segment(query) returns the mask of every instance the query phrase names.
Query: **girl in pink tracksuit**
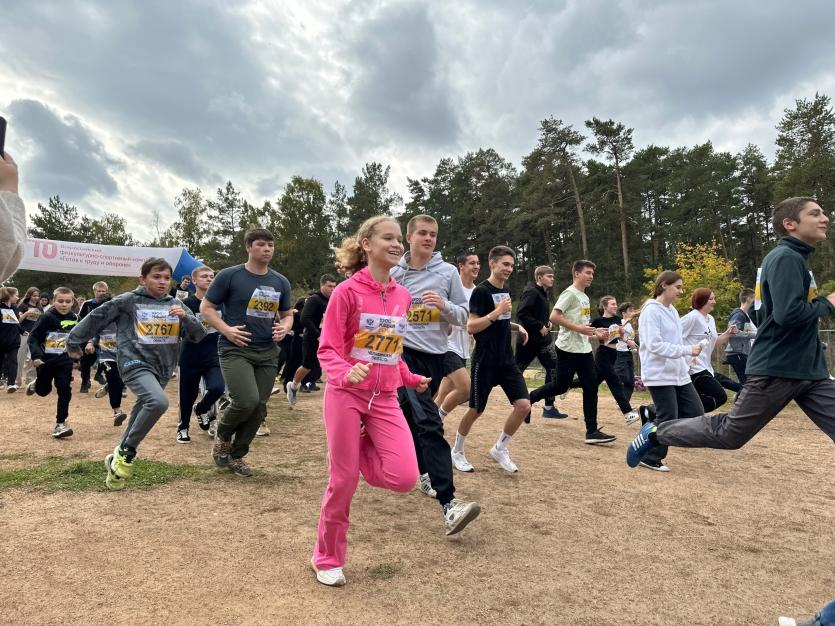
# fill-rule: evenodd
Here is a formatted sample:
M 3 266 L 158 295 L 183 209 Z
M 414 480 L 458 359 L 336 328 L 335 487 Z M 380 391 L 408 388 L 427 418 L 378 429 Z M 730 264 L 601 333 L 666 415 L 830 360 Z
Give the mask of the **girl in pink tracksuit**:
M 404 253 L 399 223 L 387 216 L 378 216 L 365 221 L 354 238 L 348 238 L 337 252 L 337 266 L 351 277 L 336 287 L 329 301 L 321 332 L 318 357 L 327 378 L 324 400 L 324 420 L 328 444 L 329 482 L 323 498 L 312 564 L 320 583 L 333 586 L 346 584 L 342 568 L 346 560 L 350 504 L 361 473 L 368 484 L 406 493 L 414 487 L 418 474 L 414 444 L 410 431 L 397 402 L 396 389 L 403 386 L 424 390 L 429 380 L 410 372 L 401 357 L 411 297 L 407 289 L 389 278 L 389 271 Z

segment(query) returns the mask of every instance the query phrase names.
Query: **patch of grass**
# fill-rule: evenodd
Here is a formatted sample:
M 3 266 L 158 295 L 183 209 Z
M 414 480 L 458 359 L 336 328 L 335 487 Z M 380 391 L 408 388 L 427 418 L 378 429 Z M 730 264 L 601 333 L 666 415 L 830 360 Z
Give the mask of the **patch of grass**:
M 106 469 L 102 460 L 82 460 L 70 458 L 50 457 L 40 464 L 30 467 L 11 470 L 0 470 L 0 490 L 15 488 L 34 488 L 49 492 L 62 491 L 108 491 L 105 485 Z M 201 466 L 172 464 L 159 461 L 138 459 L 135 463 L 134 476 L 130 482 L 129 489 L 147 490 L 178 479 L 202 480 L 212 474 L 211 468 Z
M 390 580 L 401 570 L 400 566 L 394 564 L 384 563 L 370 568 L 369 574 L 372 579 L 379 580 Z

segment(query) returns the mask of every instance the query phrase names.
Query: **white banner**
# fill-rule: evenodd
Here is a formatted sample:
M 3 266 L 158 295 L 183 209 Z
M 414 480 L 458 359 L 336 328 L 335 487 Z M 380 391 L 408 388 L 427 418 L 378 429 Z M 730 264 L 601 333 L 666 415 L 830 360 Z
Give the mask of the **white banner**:
M 112 276 L 139 276 L 142 263 L 150 257 L 163 257 L 173 268 L 177 268 L 185 248 L 160 248 L 104 245 L 37 239 L 28 239 L 26 245 L 23 260 L 19 269 L 76 274 Z

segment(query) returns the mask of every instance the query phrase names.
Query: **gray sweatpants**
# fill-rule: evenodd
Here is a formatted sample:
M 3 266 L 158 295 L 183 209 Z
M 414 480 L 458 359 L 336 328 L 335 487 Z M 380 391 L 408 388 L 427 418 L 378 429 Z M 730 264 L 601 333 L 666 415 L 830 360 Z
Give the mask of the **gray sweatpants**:
M 130 419 L 120 442 L 120 447 L 135 450 L 148 434 L 159 419 L 167 410 L 169 406 L 169 400 L 163 391 L 169 380 L 160 381 L 154 373 L 147 369 L 138 368 L 128 370 L 122 374 L 123 382 L 133 393 L 136 397 L 136 401 L 130 414 Z
M 835 381 L 829 379 L 813 381 L 757 376 L 749 376 L 730 413 L 722 413 L 660 423 L 656 434 L 659 444 L 683 447 L 699 447 L 725 449 L 738 449 L 751 439 L 793 399 L 807 416 L 827 435 L 835 442 Z

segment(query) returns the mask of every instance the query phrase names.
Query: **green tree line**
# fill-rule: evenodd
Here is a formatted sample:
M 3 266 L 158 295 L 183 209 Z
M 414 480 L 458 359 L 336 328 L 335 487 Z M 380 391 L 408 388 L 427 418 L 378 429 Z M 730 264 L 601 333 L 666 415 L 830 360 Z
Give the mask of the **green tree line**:
M 404 199 L 390 189 L 390 167 L 376 162 L 365 164 L 350 190 L 338 181 L 328 193 L 318 179 L 294 176 L 276 199 L 255 207 L 229 181 L 211 195 L 198 188 L 183 189 L 174 202 L 178 219 L 163 228 L 155 214 L 155 238 L 142 245 L 181 246 L 216 269 L 244 261 L 242 234 L 250 226 L 264 226 L 277 236 L 277 253 L 273 264 L 301 289 L 315 288 L 319 274 L 334 269 L 332 248 L 372 214 L 393 213 L 405 224 L 411 216 L 426 212 L 440 222 L 439 247 L 450 261 L 459 251 L 476 251 L 484 261 L 491 246 L 502 244 L 517 250 L 517 270 L 511 286 L 517 292 L 539 264 L 551 264 L 558 273 L 558 285 L 569 281 L 571 261 L 586 257 L 598 264 L 594 293 L 610 292 L 622 299 L 644 296 L 645 268 L 673 267 L 679 244 L 713 244 L 732 265 L 732 277 L 752 287 L 757 266 L 776 240 L 770 221 L 773 206 L 787 196 L 813 195 L 827 211 L 835 208 L 835 117 L 829 96 L 817 93 L 813 98 L 796 100 L 778 123 L 775 156 L 771 163 L 758 146 L 750 144 L 737 154 L 719 151 L 709 142 L 689 147 L 651 146 L 635 148 L 632 128 L 620 121 L 593 117 L 578 129 L 553 116 L 540 122 L 538 141 L 518 168 L 491 147 L 441 159 L 430 176 L 408 179 L 408 197 Z M 93 220 L 54 196 L 33 214 L 31 234 L 36 237 L 128 245 L 137 244 L 122 218 L 108 214 Z M 812 259 L 819 285 L 835 278 L 835 249 L 829 240 Z M 64 283 L 90 285 L 90 277 L 60 277 Z M 25 285 L 25 272 L 13 282 Z

